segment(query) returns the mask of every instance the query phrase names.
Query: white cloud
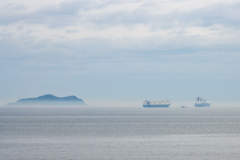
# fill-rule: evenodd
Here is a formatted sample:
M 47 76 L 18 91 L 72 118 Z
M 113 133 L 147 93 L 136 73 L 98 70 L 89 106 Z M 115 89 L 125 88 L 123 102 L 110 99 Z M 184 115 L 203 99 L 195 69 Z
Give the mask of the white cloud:
M 34 68 L 40 72 L 84 74 L 111 74 L 118 73 L 125 74 L 165 73 L 169 72 L 173 74 L 193 74 L 198 69 L 203 74 L 216 74 L 221 75 L 221 71 L 226 75 L 237 76 L 233 73 L 239 69 L 237 58 L 239 58 L 239 40 L 240 36 L 239 25 L 239 12 L 240 1 L 219 1 L 215 0 L 201 1 L 194 0 L 194 1 L 185 0 L 181 1 L 153 1 L 137 0 L 124 1 L 116 0 L 112 1 L 108 0 L 103 0 L 95 1 L 91 0 L 69 1 L 12 1 L 1 4 L 0 17 L 0 45 L 1 67 L 14 71 L 19 70 L 19 72 L 34 72 Z
M 207 26 L 216 24 L 225 25 L 234 24 L 239 25 L 239 18 L 240 11 L 238 10 L 240 3 L 239 1 L 196 1 L 163 2 L 149 1 L 91 1 L 93 0 L 86 1 L 83 0 L 79 1 L 65 1 L 57 4 L 45 5 L 33 11 L 27 11 L 27 6 L 23 4 L 9 4 L 1 7 L 1 24 L 5 24 L 5 25 L 22 21 L 26 23 L 46 24 L 51 27 L 60 27 L 84 24 L 90 24 L 103 27 L 110 27 L 113 25 L 126 25 L 149 24 L 150 26 L 156 24 L 161 28 L 170 27 L 176 27 L 180 25 L 187 26 Z

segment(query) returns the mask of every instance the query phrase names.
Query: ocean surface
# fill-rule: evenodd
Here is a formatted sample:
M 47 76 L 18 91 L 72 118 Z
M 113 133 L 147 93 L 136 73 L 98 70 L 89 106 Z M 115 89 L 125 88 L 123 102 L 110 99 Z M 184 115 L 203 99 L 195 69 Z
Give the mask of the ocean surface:
M 240 160 L 240 108 L 223 107 L 207 108 L 161 108 L 125 107 L 78 107 L 68 106 L 64 107 L 60 106 L 48 107 L 28 107 L 6 106 L 0 108 L 0 160 L 116 160 L 150 160 L 154 159 L 171 160 Z

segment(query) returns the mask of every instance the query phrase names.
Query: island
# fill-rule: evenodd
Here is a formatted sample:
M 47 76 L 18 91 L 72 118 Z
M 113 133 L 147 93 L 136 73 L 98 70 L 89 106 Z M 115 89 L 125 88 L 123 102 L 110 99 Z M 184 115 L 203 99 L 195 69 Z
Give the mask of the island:
M 6 105 L 77 105 L 86 106 L 86 104 L 83 100 L 76 97 L 76 96 L 58 97 L 51 94 L 45 94 L 47 95 L 43 95 L 36 98 L 29 98 L 19 99 L 17 102 L 13 103 L 9 103 Z

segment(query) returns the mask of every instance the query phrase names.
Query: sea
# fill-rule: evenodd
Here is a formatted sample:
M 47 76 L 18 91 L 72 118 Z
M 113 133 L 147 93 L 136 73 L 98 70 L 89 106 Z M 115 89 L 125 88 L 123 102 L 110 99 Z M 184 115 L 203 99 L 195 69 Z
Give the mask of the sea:
M 136 107 L 92 107 L 88 106 L 84 107 L 70 106 L 2 106 L 0 109 L 0 160 L 156 160 L 240 160 L 240 108 L 228 106 L 224 107 L 215 107 L 197 108 L 193 107 L 183 108 L 178 107 L 172 108 L 143 108 L 142 106 Z

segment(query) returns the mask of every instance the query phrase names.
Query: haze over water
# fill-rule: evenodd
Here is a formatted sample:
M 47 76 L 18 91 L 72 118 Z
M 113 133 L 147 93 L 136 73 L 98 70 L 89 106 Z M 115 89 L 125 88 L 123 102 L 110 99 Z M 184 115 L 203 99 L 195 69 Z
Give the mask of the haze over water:
M 208 159 L 220 160 L 239 159 L 240 155 L 239 151 L 240 145 L 240 110 L 235 107 L 227 106 L 224 108 L 189 108 L 185 109 L 177 108 L 156 108 L 130 107 L 90 107 L 56 106 L 52 107 L 48 106 L 42 107 L 6 107 L 0 107 L 0 160 L 16 159 L 21 160 L 61 160 L 70 159 L 74 160 L 81 159 L 95 159 L 99 160 L 126 159 L 193 159 L 197 160 Z

